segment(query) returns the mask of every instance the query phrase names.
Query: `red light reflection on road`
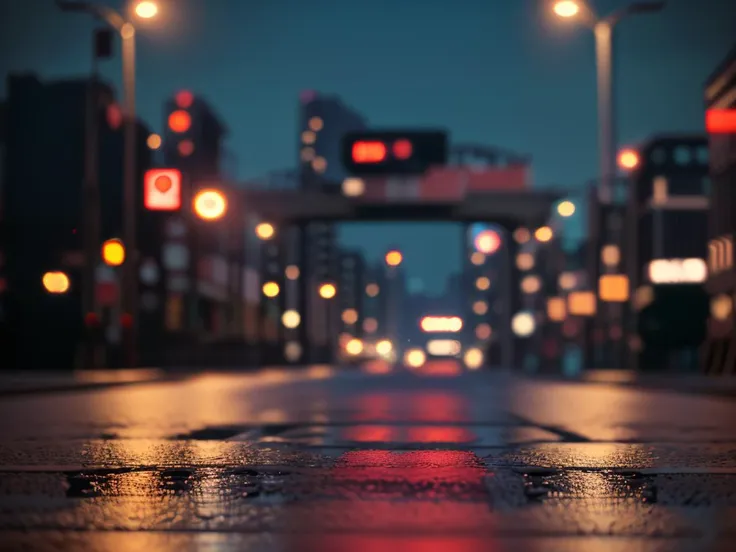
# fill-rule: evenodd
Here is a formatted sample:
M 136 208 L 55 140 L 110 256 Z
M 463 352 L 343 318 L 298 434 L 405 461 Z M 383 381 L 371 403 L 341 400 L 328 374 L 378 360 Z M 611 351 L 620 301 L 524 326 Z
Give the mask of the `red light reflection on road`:
M 422 537 L 392 536 L 352 535 L 324 535 L 316 536 L 310 535 L 305 537 L 300 537 L 297 546 L 299 551 L 340 552 L 391 552 L 395 551 L 410 552 L 492 552 L 497 549 L 491 540 L 475 537 Z
M 340 433 L 341 440 L 354 443 L 419 444 L 435 443 L 440 444 L 467 444 L 475 441 L 476 437 L 473 432 L 463 427 L 455 426 L 401 426 L 379 425 L 357 425 L 343 428 Z
M 397 452 L 368 450 L 342 454 L 328 474 L 325 490 L 330 499 L 296 506 L 289 517 L 296 529 L 308 528 L 309 535 L 299 535 L 297 530 L 291 542 L 292 550 L 376 552 L 390 551 L 429 552 L 485 552 L 496 548 L 493 538 L 469 538 L 461 535 L 485 533 L 494 527 L 494 518 L 487 505 L 487 491 L 483 481 L 487 469 L 474 453 L 462 451 L 427 451 Z M 341 521 L 335 527 L 331 524 L 336 520 L 349 520 L 348 525 Z
M 392 368 L 390 363 L 384 360 L 379 360 L 366 361 L 362 366 L 362 370 L 367 373 L 377 375 L 382 374 L 386 374 L 390 373 Z
M 342 429 L 341 436 L 345 440 L 351 442 L 373 443 L 388 442 L 397 442 L 399 438 L 398 433 L 398 428 L 384 425 L 364 425 L 362 426 L 353 426 Z
M 427 362 L 422 366 L 416 369 L 415 373 L 422 376 L 439 377 L 455 377 L 462 374 L 462 370 L 458 361 L 450 359 L 446 360 L 432 360 Z
M 356 407 L 356 411 L 351 417 L 353 421 L 389 421 L 394 420 L 398 417 L 393 412 L 396 401 L 392 401 L 392 397 L 386 394 L 366 394 L 358 396 L 353 402 L 352 400 L 350 405 Z
M 407 428 L 407 441 L 410 443 L 444 443 L 465 444 L 474 442 L 476 439 L 474 433 L 464 427 L 426 426 L 415 426 Z
M 463 397 L 453 393 L 437 391 L 439 392 L 422 392 L 412 396 L 410 400 L 411 411 L 408 421 L 415 422 L 464 422 L 469 420 L 469 415 L 468 406 Z
M 468 404 L 462 396 L 451 392 L 443 391 L 419 391 L 410 393 L 377 393 L 361 394 L 348 400 L 349 408 L 353 410 L 348 421 L 357 422 L 403 422 L 407 424 L 426 423 L 443 423 L 452 425 L 469 421 L 470 415 Z

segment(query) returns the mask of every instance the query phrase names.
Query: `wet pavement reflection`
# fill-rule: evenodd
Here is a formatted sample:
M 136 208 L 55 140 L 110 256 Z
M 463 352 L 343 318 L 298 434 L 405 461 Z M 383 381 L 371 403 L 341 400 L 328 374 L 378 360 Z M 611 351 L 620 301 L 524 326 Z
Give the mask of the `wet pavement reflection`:
M 205 374 L 180 381 L 59 394 L 29 395 L 0 399 L 0 549 L 107 550 L 430 550 L 457 551 L 494 550 L 716 550 L 736 535 L 736 431 L 732 425 L 736 404 L 724 399 L 594 383 L 580 385 L 517 379 L 508 375 L 477 372 L 339 369 L 320 365 L 309 369 L 242 374 Z

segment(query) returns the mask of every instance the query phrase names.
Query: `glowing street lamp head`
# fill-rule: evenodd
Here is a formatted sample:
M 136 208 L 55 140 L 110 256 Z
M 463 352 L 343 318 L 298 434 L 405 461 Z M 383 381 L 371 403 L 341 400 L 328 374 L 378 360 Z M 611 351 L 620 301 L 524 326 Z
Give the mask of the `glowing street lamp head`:
M 577 16 L 581 10 L 579 2 L 574 0 L 557 0 L 553 6 L 553 10 L 556 15 L 560 17 L 567 18 L 571 18 Z
M 195 197 L 193 203 L 194 212 L 200 218 L 204 220 L 211 221 L 222 218 L 226 212 L 227 208 L 227 201 L 223 193 L 214 189 L 205 189 L 198 192 Z
M 159 11 L 158 5 L 154 2 L 149 0 L 144 0 L 137 3 L 134 9 L 136 16 L 142 19 L 151 19 L 157 16 Z

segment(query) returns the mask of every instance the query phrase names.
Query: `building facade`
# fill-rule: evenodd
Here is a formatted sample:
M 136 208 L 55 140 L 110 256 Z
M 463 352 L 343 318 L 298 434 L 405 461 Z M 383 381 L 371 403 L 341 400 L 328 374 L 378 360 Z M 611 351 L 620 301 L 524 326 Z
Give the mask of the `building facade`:
M 341 146 L 343 136 L 350 132 L 364 130 L 368 127 L 366 120 L 359 112 L 348 106 L 338 96 L 324 95 L 311 91 L 304 91 L 300 99 L 298 120 L 299 130 L 299 157 L 300 177 L 303 189 L 312 189 L 329 190 L 339 193 L 344 179 L 349 176 L 342 165 Z
M 89 80 L 41 81 L 33 75 L 10 75 L 8 79 L 4 136 L 5 154 L 2 170 L 2 190 L 6 283 L 4 303 L 11 347 L 3 348 L 0 366 L 11 368 L 70 368 L 75 365 L 83 333 L 82 270 L 86 263 L 83 245 L 85 202 L 82 185 L 85 175 L 85 113 L 88 98 L 94 98 L 94 113 L 97 127 L 100 241 L 121 235 L 122 226 L 123 166 L 122 117 L 111 87 L 99 82 L 93 86 Z M 142 207 L 138 213 L 140 253 L 148 256 L 160 241 Z M 137 181 L 142 181 L 144 171 L 151 166 L 150 150 L 145 146 L 149 130 L 138 122 Z M 65 293 L 50 294 L 42 286 L 44 273 L 60 271 L 67 275 L 69 286 Z M 116 326 L 114 297 L 97 297 L 103 319 L 110 316 L 110 327 Z M 100 271 L 95 282 L 97 295 L 106 286 L 107 271 Z M 116 341 L 114 333 L 108 335 L 110 343 Z
M 708 215 L 708 279 L 706 285 L 711 305 L 707 336 L 703 349 L 702 366 L 704 371 L 714 373 L 736 373 L 736 325 L 734 321 L 734 302 L 736 298 L 736 268 L 733 250 L 736 237 L 736 48 L 735 46 L 708 81 L 705 88 L 706 126 L 709 136 L 711 199 Z
M 701 135 L 670 135 L 653 138 L 639 149 L 639 164 L 630 177 L 631 187 L 627 210 L 626 269 L 631 293 L 630 336 L 629 343 L 630 365 L 641 370 L 695 370 L 698 362 L 698 351 L 705 335 L 708 304 L 705 290 L 710 182 L 708 176 L 707 140 Z

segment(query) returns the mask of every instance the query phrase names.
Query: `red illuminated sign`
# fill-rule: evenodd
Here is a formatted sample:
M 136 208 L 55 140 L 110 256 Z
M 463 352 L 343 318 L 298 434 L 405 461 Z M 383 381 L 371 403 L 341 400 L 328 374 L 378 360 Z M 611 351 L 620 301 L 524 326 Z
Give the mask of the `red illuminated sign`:
M 157 211 L 178 211 L 181 207 L 182 199 L 181 195 L 182 189 L 182 177 L 181 172 L 175 169 L 151 169 L 146 172 L 144 176 L 144 205 L 146 209 Z
M 387 158 L 387 149 L 384 143 L 380 141 L 356 141 L 352 147 L 352 158 L 355 163 L 366 164 L 381 163 Z
M 711 109 L 706 111 L 706 129 L 709 134 L 725 134 L 736 133 L 736 109 Z

